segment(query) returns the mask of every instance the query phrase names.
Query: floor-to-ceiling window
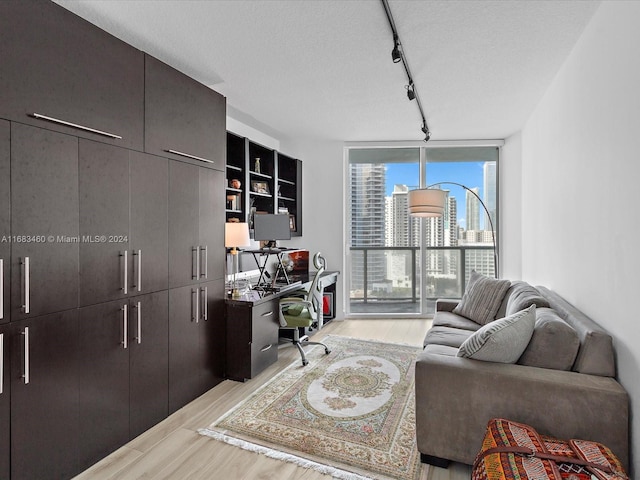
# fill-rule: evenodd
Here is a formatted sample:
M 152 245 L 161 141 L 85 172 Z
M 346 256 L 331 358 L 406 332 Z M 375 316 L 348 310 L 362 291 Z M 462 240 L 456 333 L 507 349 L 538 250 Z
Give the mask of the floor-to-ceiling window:
M 438 147 L 347 147 L 348 172 L 346 229 L 348 245 L 347 261 L 349 293 L 348 315 L 397 315 L 418 316 L 432 313 L 436 298 L 460 298 L 472 269 L 491 276 L 495 273 L 498 217 L 497 185 L 498 146 L 471 147 L 450 145 Z M 446 190 L 445 214 L 436 218 L 421 218 L 408 216 L 409 190 L 427 187 Z

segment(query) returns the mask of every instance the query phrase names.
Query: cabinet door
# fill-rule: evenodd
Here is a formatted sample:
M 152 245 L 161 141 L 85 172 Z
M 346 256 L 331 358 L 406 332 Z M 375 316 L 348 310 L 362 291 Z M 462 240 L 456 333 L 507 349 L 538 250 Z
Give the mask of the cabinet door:
M 0 478 L 5 479 L 9 479 L 10 465 L 10 377 L 9 344 L 9 326 L 0 326 Z
M 139 150 L 143 149 L 144 93 L 144 58 L 143 53 L 52 2 L 2 1 L 0 5 L 0 63 L 3 73 L 0 77 L 0 117 Z M 121 136 L 122 140 L 32 117 L 36 113 Z
M 132 298 L 130 302 L 132 316 L 129 323 L 130 353 L 130 438 L 134 438 L 168 416 L 168 291 L 164 291 Z
M 203 320 L 200 324 L 200 347 L 204 376 L 203 380 L 205 391 L 212 388 L 223 380 L 226 354 L 226 347 L 225 343 L 226 333 L 225 307 L 224 300 L 224 279 L 213 281 L 201 284 L 200 289 L 201 300 L 205 306 L 205 310 L 202 316 Z
M 11 330 L 11 480 L 69 478 L 78 472 L 78 398 L 79 394 L 78 373 L 78 310 L 68 311 L 13 323 Z M 91 436 L 96 435 L 98 431 L 92 431 Z
M 4 121 L 0 121 L 0 324 L 8 322 L 10 317 L 9 296 L 10 250 L 11 246 L 10 239 L 10 127 L 9 122 Z M 4 478 L 1 471 L 0 472 L 0 478 Z
M 199 264 L 199 167 L 175 161 L 169 161 L 169 287 L 177 287 L 191 284 L 199 281 Z
M 12 320 L 20 319 L 77 307 L 78 303 L 79 202 L 78 197 L 78 140 L 74 137 L 12 122 L 11 129 L 11 231 L 14 240 L 12 244 L 11 287 L 11 298 Z
M 126 299 L 83 308 L 79 309 L 79 373 L 81 388 L 79 398 L 80 432 L 80 467 L 84 469 L 122 445 L 129 440 L 129 349 L 131 341 L 127 323 L 131 321 L 131 313 Z
M 225 215 L 223 198 L 224 186 L 224 174 L 220 172 L 204 169 L 200 169 L 199 196 L 199 244 L 201 248 L 201 279 L 212 280 L 223 278 L 225 273 L 225 264 L 224 231 Z
M 200 344 L 200 325 L 202 313 L 199 285 L 195 285 L 169 290 L 169 413 L 171 414 L 206 391 L 205 379 L 203 373 L 205 363 L 202 359 Z
M 127 291 L 131 288 L 133 280 L 124 269 L 125 265 L 133 262 L 128 241 L 129 219 L 129 150 L 82 139 L 79 142 L 79 191 L 80 201 L 80 306 L 90 305 L 125 297 L 125 278 L 127 282 Z
M 134 254 L 131 273 L 133 278 L 133 291 L 137 293 L 146 293 L 168 289 L 168 159 L 132 151 L 130 155 L 130 221 L 129 236 L 130 246 Z
M 226 101 L 224 97 L 202 84 L 154 58 L 146 54 L 145 59 L 145 152 L 185 161 L 224 171 L 226 150 Z M 187 156 L 169 153 L 169 149 L 187 155 Z M 209 161 L 200 161 L 189 157 L 199 157 Z
M 279 300 L 276 299 L 257 306 L 253 308 L 252 323 L 251 364 L 251 377 L 255 376 L 269 366 L 277 361 L 278 347 L 279 319 Z

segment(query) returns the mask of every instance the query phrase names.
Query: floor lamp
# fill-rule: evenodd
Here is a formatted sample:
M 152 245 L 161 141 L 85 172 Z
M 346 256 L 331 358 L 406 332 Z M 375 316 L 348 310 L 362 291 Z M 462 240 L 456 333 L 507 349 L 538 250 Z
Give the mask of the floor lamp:
M 438 182 L 421 189 L 409 190 L 409 214 L 413 216 L 422 217 L 443 217 L 447 192 L 438 188 L 432 188 L 445 184 L 455 185 L 460 187 L 474 195 L 484 209 L 490 224 L 493 245 L 494 265 L 494 275 L 498 279 L 498 262 L 497 247 L 493 222 L 486 206 L 479 196 L 472 190 L 464 185 L 454 182 Z
M 237 287 L 238 259 L 238 247 L 246 247 L 250 246 L 250 237 L 248 225 L 247 223 L 235 222 L 227 222 L 225 225 L 225 247 L 231 248 L 232 280 L 232 298 L 240 298 L 240 293 Z

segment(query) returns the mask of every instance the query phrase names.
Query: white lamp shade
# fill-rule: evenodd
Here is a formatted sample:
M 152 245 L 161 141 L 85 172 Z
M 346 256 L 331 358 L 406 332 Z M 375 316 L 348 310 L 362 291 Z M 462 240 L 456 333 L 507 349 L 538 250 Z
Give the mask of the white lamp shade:
M 233 222 L 229 222 L 225 224 L 225 246 L 228 248 L 249 247 L 251 243 L 248 225 L 247 223 Z
M 418 189 L 409 191 L 409 214 L 413 216 L 426 217 L 439 217 L 443 215 L 447 192 L 439 189 Z

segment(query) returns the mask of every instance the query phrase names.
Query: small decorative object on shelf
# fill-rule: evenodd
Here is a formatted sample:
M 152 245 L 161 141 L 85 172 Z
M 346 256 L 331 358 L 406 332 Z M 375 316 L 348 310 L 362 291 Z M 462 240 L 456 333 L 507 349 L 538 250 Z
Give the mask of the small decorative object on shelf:
M 257 181 L 252 181 L 252 191 L 256 193 L 263 194 L 269 194 L 269 187 L 267 182 Z
M 255 159 L 255 163 L 254 170 L 256 173 L 261 173 L 260 163 L 260 159 L 259 157 Z
M 242 188 L 241 187 L 241 183 L 240 180 L 236 179 L 232 179 L 229 184 L 231 188 L 238 189 Z

